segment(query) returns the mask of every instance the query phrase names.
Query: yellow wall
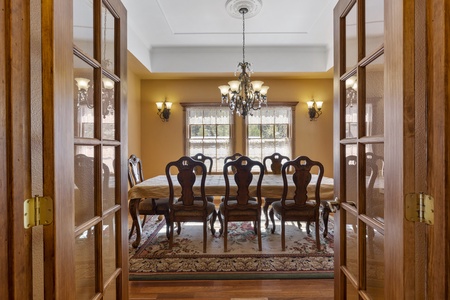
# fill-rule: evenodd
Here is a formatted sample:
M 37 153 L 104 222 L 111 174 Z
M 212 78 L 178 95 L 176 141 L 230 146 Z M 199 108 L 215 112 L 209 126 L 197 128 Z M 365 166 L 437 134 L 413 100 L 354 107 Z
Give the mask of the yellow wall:
M 141 107 L 141 87 L 140 78 L 128 68 L 127 79 L 127 90 L 128 112 L 128 158 L 132 153 L 141 158 L 141 113 L 140 115 Z
M 141 148 L 141 157 L 145 171 L 143 175 L 147 178 L 164 173 L 165 166 L 169 161 L 177 159 L 184 154 L 183 111 L 180 102 L 220 102 L 220 94 L 218 86 L 227 82 L 231 78 L 214 78 L 210 79 L 168 80 L 141 80 L 141 134 L 140 138 Z M 295 117 L 295 141 L 294 158 L 300 155 L 305 155 L 322 162 L 325 168 L 325 176 L 333 177 L 333 132 L 332 128 L 333 122 L 333 87 L 332 79 L 283 79 L 259 78 L 271 87 L 268 93 L 268 102 L 298 101 Z M 322 117 L 315 121 L 310 121 L 307 112 L 306 101 L 312 98 L 324 101 Z M 164 101 L 165 96 L 173 104 L 169 122 L 162 122 L 158 116 L 155 102 Z M 242 134 L 242 120 L 236 120 L 236 152 L 243 152 L 244 142 L 238 141 Z M 129 149 L 134 148 L 135 138 L 129 137 Z M 130 109 L 129 122 L 135 118 Z

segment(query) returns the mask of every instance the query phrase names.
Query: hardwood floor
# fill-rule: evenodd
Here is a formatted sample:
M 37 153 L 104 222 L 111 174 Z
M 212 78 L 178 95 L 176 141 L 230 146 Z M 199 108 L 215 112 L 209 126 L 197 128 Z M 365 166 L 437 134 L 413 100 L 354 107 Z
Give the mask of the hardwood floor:
M 129 281 L 129 290 L 130 300 L 153 299 L 177 300 L 178 299 L 203 299 L 226 300 L 277 300 L 279 299 L 288 300 L 300 299 L 329 300 L 333 299 L 334 293 L 334 279 L 310 279 L 288 280 L 283 279 L 281 280 L 201 280 L 179 281 Z

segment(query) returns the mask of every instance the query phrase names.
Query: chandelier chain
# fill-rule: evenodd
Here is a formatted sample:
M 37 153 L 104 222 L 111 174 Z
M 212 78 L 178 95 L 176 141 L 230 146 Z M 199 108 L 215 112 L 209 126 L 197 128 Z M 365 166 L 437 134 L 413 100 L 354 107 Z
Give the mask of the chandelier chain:
M 240 10 L 242 11 L 243 27 L 243 63 L 245 63 L 245 10 Z

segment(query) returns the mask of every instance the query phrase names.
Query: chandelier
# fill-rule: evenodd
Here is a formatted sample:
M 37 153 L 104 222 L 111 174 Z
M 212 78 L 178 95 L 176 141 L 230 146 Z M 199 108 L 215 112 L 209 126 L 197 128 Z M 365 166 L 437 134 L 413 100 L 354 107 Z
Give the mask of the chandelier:
M 243 60 L 239 63 L 235 72 L 235 77 L 238 71 L 241 72 L 237 80 L 229 81 L 227 85 L 223 85 L 219 86 L 222 98 L 221 103 L 223 105 L 227 104 L 232 112 L 245 118 L 248 114 L 253 115 L 251 110 L 259 110 L 263 104 L 267 105 L 267 92 L 269 88 L 268 86 L 263 86 L 263 81 L 250 81 L 250 74 L 253 73 L 251 68 L 251 64 L 245 61 L 245 14 L 249 11 L 247 7 L 240 7 L 238 11 L 242 15 L 243 29 Z

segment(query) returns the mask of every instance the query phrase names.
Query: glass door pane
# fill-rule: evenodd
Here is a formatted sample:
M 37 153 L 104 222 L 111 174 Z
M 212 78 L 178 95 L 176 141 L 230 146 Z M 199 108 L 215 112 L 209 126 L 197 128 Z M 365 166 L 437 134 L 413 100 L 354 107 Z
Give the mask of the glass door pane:
M 341 271 L 339 275 L 344 277 L 346 299 L 357 299 L 366 298 L 377 299 L 384 296 L 384 144 L 384 112 L 385 108 L 384 91 L 384 11 L 383 0 L 368 0 L 366 1 L 344 1 L 347 5 L 342 5 L 343 10 L 340 19 L 340 48 L 339 62 L 334 62 L 339 68 L 340 84 L 340 148 L 340 177 L 343 182 L 340 193 L 341 207 L 339 213 L 342 220 L 340 224 L 340 237 L 344 238 L 339 249 L 344 259 L 340 263 Z
M 346 71 L 348 71 L 353 68 L 354 68 L 358 61 L 358 39 L 357 16 L 357 11 L 358 7 L 356 3 L 351 9 L 347 16 L 345 18 L 345 44 L 346 54 L 345 59 Z
M 384 43 L 384 0 L 365 0 L 365 29 L 366 33 L 365 40 L 366 51 L 366 55 L 369 55 L 377 49 Z
M 382 136 L 384 133 L 384 65 L 384 55 L 381 55 L 365 67 L 366 84 L 365 91 L 366 110 L 365 115 L 365 125 L 366 129 L 365 134 L 367 136 Z
M 128 220 L 122 220 L 122 202 L 126 203 L 125 197 L 126 191 L 121 193 L 121 173 L 119 168 L 123 146 L 120 138 L 121 120 L 127 120 L 118 113 L 120 106 L 121 74 L 125 74 L 118 65 L 125 66 L 120 60 L 119 50 L 126 51 L 126 45 L 120 46 L 119 29 L 126 25 L 126 20 L 120 23 L 120 11 L 124 16 L 125 10 L 120 1 L 112 0 L 108 1 L 98 0 L 73 0 L 73 30 L 74 60 L 73 77 L 74 99 L 73 111 L 75 128 L 74 132 L 75 166 L 75 221 L 76 269 L 76 299 L 120 299 L 126 278 L 123 275 L 126 270 L 119 250 L 126 235 L 121 233 L 121 223 Z

